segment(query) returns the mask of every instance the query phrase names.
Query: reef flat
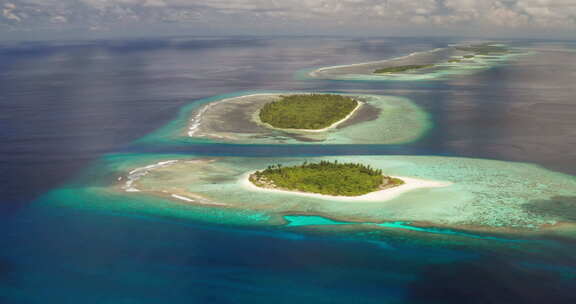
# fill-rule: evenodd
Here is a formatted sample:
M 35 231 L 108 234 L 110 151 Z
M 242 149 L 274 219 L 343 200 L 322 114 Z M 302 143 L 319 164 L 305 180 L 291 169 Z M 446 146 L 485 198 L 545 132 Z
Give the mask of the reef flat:
M 259 119 L 259 111 L 264 105 L 281 97 L 306 93 L 298 92 L 268 93 L 261 93 L 230 95 L 212 99 L 208 102 L 199 102 L 197 106 L 185 108 L 179 117 L 166 127 L 142 139 L 148 143 L 157 141 L 186 142 L 203 141 L 248 144 L 395 144 L 411 142 L 420 138 L 431 127 L 431 122 L 427 114 L 410 100 L 402 97 L 358 94 L 337 94 L 350 97 L 358 101 L 361 105 L 341 121 L 330 127 L 318 130 L 278 129 L 262 123 Z
M 409 81 L 438 80 L 453 76 L 472 74 L 507 62 L 517 56 L 527 54 L 529 52 L 522 52 L 502 44 L 482 43 L 483 44 L 455 45 L 421 52 L 417 52 L 404 56 L 379 61 L 324 67 L 300 72 L 298 77 L 303 78 L 329 79 L 334 80 L 384 81 Z
M 112 210 L 165 217 L 199 220 L 216 223 L 284 227 L 304 227 L 313 230 L 315 226 L 337 225 L 352 229 L 435 229 L 455 229 L 460 231 L 531 234 L 558 232 L 564 234 L 573 234 L 576 219 L 565 214 L 575 214 L 576 205 L 567 202 L 546 205 L 546 202 L 576 197 L 576 178 L 550 171 L 534 165 L 481 159 L 419 156 L 356 156 L 272 159 L 231 157 L 219 158 L 186 157 L 175 155 L 155 156 L 116 156 L 108 165 L 107 174 L 115 179 L 113 183 L 91 182 L 89 187 L 70 187 L 53 193 L 60 204 L 81 208 Z M 436 184 L 425 187 L 417 187 L 395 195 L 371 200 L 333 199 L 248 189 L 245 185 L 246 174 L 265 167 L 275 161 L 288 165 L 299 164 L 306 160 L 317 161 L 362 162 L 395 177 L 423 180 Z M 88 194 L 91 198 L 80 199 Z

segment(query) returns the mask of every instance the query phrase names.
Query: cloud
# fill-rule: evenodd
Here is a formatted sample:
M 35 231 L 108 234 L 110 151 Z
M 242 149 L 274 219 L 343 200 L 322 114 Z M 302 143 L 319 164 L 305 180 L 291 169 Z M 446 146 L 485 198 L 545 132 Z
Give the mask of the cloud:
M 369 27 L 374 28 L 399 27 L 405 26 L 450 28 L 499 27 L 506 29 L 543 29 L 576 30 L 576 0 L 201 0 L 13 0 L 9 3 L 5 3 L 0 18 L 0 26 L 7 25 L 14 27 L 41 28 L 54 23 L 65 24 L 79 28 L 106 28 L 116 25 L 149 25 L 170 23 L 175 24 L 201 23 L 210 24 L 218 23 L 220 27 L 233 29 L 248 25 L 265 27 L 285 23 L 311 27 L 327 28 L 335 24 L 351 28 Z
M 22 21 L 20 17 L 14 14 L 13 11 L 16 9 L 16 5 L 15 5 L 11 3 L 5 3 L 2 12 L 2 14 L 7 20 L 19 22 Z

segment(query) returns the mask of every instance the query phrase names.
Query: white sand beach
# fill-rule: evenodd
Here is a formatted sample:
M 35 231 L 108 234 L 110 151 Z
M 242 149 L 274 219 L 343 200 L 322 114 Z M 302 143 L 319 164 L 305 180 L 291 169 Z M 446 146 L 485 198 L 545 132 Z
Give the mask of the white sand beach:
M 242 175 L 239 182 L 244 188 L 251 191 L 272 193 L 285 194 L 300 196 L 312 197 L 320 199 L 335 201 L 348 201 L 371 202 L 381 202 L 393 199 L 406 192 L 418 189 L 445 187 L 452 185 L 452 182 L 426 180 L 408 177 L 392 176 L 390 177 L 398 178 L 404 181 L 404 184 L 396 187 L 373 192 L 359 196 L 355 196 L 351 197 L 347 196 L 336 196 L 311 193 L 264 188 L 256 186 L 249 180 L 249 176 L 256 171 L 252 171 Z
M 176 199 L 193 203 L 203 205 L 225 206 L 228 206 L 228 204 L 210 201 L 206 199 L 196 195 L 191 194 L 193 193 L 188 193 L 187 195 L 195 197 L 194 199 L 189 197 L 177 194 L 174 194 L 170 193 L 171 197 Z
M 215 102 L 209 103 L 201 107 L 193 116 L 190 120 L 187 131 L 187 135 L 190 137 L 196 136 L 202 121 L 204 114 L 212 107 L 218 104 L 228 102 L 232 100 L 250 99 L 255 97 L 268 96 L 273 99 L 283 96 L 302 94 L 314 94 L 309 92 L 302 92 L 300 93 L 296 92 L 294 93 L 257 93 L 248 95 L 226 98 Z M 253 121 L 260 125 L 265 126 L 266 128 L 289 132 L 304 132 L 321 133 L 335 128 L 349 119 L 361 108 L 364 103 L 358 100 L 356 100 L 358 104 L 347 116 L 325 128 L 321 129 L 289 129 L 277 128 L 259 120 L 259 110 L 253 114 Z M 233 137 L 219 136 L 215 136 L 224 139 L 234 139 Z

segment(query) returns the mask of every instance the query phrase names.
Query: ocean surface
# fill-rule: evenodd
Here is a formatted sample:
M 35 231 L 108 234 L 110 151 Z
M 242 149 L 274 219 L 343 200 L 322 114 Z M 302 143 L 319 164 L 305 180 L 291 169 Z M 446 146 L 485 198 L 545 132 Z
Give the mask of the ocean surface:
M 529 163 L 574 177 L 576 171 L 576 41 L 507 40 L 501 42 L 531 53 L 485 70 L 426 81 L 347 81 L 298 78 L 299 73 L 316 68 L 380 60 L 438 48 L 468 41 L 444 38 L 330 38 L 181 37 L 156 39 L 1 43 L 0 53 L 0 304 L 73 303 L 99 304 L 178 303 L 576 303 L 576 239 L 572 237 L 480 237 L 462 232 L 453 237 L 422 231 L 403 232 L 402 227 L 378 234 L 342 232 L 329 221 L 322 231 L 284 230 L 245 226 L 221 225 L 199 220 L 178 220 L 165 216 L 107 211 L 96 206 L 107 197 L 93 201 L 83 196 L 65 197 L 66 204 L 95 205 L 94 209 L 65 207 L 54 200 L 65 198 L 48 194 L 58 189 L 114 178 L 106 176 L 101 164 L 119 155 L 153 159 L 155 155 L 185 155 L 283 158 L 289 156 L 364 155 L 419 155 L 478 158 Z M 432 125 L 425 135 L 411 143 L 388 145 L 243 145 L 203 142 L 167 142 L 142 140 L 176 119 L 183 108 L 215 96 L 242 92 L 287 90 L 390 95 L 408 98 L 429 114 Z M 576 217 L 576 197 L 556 198 L 574 213 L 565 215 Z

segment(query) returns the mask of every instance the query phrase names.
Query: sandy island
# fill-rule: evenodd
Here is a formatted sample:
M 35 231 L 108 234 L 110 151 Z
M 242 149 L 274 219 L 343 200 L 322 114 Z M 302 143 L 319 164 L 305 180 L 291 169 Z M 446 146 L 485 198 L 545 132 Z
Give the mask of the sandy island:
M 202 117 L 210 108 L 218 104 L 229 102 L 235 99 L 241 100 L 244 99 L 249 99 L 255 97 L 268 96 L 272 98 L 277 98 L 286 95 L 311 94 L 312 93 L 291 93 L 287 94 L 277 93 L 259 93 L 235 97 L 227 98 L 205 105 L 190 119 L 187 134 L 190 137 L 194 137 L 200 128 Z M 361 108 L 364 103 L 356 99 L 354 99 L 357 103 L 357 105 L 347 116 L 325 128 L 319 129 L 295 129 L 277 128 L 267 123 L 262 122 L 259 118 L 260 109 L 252 114 L 252 118 L 253 122 L 268 129 L 270 129 L 288 132 L 314 132 L 318 133 L 327 131 L 335 128 L 349 119 Z M 224 139 L 235 139 L 232 137 L 218 136 L 212 135 Z
M 308 92 L 295 91 L 276 93 L 259 93 L 225 98 L 209 102 L 193 110 L 186 122 L 186 129 L 181 130 L 179 136 L 208 139 L 220 142 L 230 142 L 248 144 L 316 144 L 320 142 L 328 144 L 390 144 L 403 143 L 417 139 L 428 129 L 431 123 L 427 114 L 406 98 L 400 97 L 358 94 L 336 94 L 350 97 L 362 105 L 353 108 L 338 121 L 325 128 L 316 130 L 308 128 L 294 129 L 275 128 L 269 125 L 259 121 L 259 112 L 264 105 L 277 100 L 282 96 L 313 94 Z
M 335 128 L 339 125 L 345 122 L 353 116 L 362 106 L 363 102 L 354 99 L 357 103 L 356 107 L 346 116 L 342 119 L 334 123 L 327 127 L 320 129 L 307 129 L 285 128 L 277 128 L 267 123 L 261 121 L 259 117 L 260 113 L 259 109 L 253 116 L 254 121 L 258 124 L 270 129 L 278 130 L 286 132 L 316 132 L 318 133 L 327 131 Z
M 391 188 L 381 190 L 358 196 L 336 196 L 313 193 L 264 188 L 254 185 L 249 179 L 250 175 L 257 171 L 252 171 L 242 175 L 239 181 L 240 185 L 244 188 L 251 191 L 256 191 L 272 193 L 285 194 L 312 197 L 326 200 L 370 202 L 380 202 L 390 200 L 406 192 L 418 189 L 446 187 L 452 185 L 452 182 L 437 181 L 433 181 L 414 178 L 395 176 L 389 176 L 394 178 L 398 178 L 404 181 L 404 184 Z

